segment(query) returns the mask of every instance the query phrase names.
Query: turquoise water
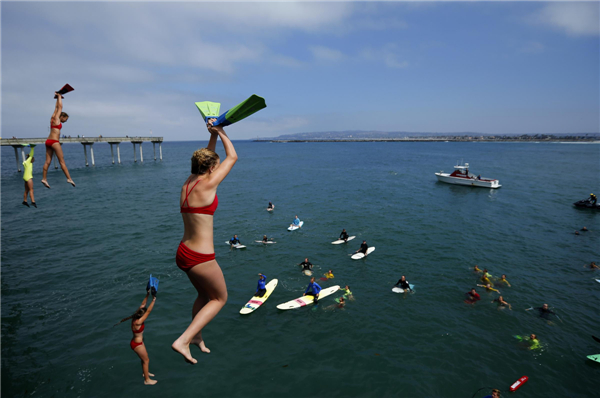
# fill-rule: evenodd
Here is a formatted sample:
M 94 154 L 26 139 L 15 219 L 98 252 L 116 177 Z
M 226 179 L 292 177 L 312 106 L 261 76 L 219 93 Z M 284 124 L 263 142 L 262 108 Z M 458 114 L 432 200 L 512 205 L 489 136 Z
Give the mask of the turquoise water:
M 183 231 L 178 205 L 180 187 L 188 175 L 191 152 L 206 143 L 165 142 L 162 163 L 150 160 L 151 146 L 145 146 L 145 163 L 134 163 L 131 148 L 122 144 L 122 165 L 111 165 L 109 146 L 95 145 L 96 167 L 85 167 L 81 145 L 63 145 L 76 189 L 67 184 L 61 170 L 50 169 L 51 191 L 39 184 L 43 159 L 40 152 L 33 168 L 38 209 L 22 207 L 22 175 L 16 172 L 13 148 L 2 147 L 2 249 L 2 397 L 81 397 L 126 396 L 231 397 L 279 396 L 470 397 L 481 387 L 507 388 L 523 374 L 531 379 L 517 394 L 529 397 L 589 397 L 598 393 L 600 365 L 585 359 L 587 355 L 600 353 L 600 346 L 590 335 L 600 336 L 598 271 L 584 270 L 583 264 L 600 260 L 600 214 L 574 208 L 572 203 L 600 189 L 600 145 L 533 143 L 257 143 L 235 142 L 240 159 L 219 190 L 219 208 L 215 216 L 215 250 L 228 285 L 229 301 L 203 334 L 211 354 L 192 351 L 200 364 L 189 366 L 169 346 L 189 324 L 195 290 L 173 260 Z M 349 284 L 356 298 L 343 309 L 332 307 L 334 296 L 324 299 L 318 306 L 279 312 L 276 305 L 300 296 L 309 281 L 295 265 L 308 256 L 319 276 L 331 268 L 336 278 L 320 285 Z M 129 347 L 130 324 L 112 325 L 132 313 L 143 299 L 149 273 L 161 279 L 157 303 L 147 323 L 144 337 L 158 385 L 144 387 L 139 360 Z M 465 292 L 476 285 L 475 263 L 495 276 L 505 273 L 513 288 L 500 288 L 513 310 L 498 310 L 490 301 L 498 295 L 481 292 L 482 300 L 472 307 L 463 302 Z M 450 171 L 459 159 L 469 162 L 473 173 L 500 179 L 503 188 L 492 190 L 448 185 L 437 182 L 433 172 Z M 263 307 L 247 317 L 237 314 L 255 290 L 258 271 L 279 280 L 279 286 Z M 544 348 L 538 352 L 523 350 L 511 335 L 536 333 Z M 561 318 L 550 325 L 524 309 L 548 303 Z M 391 292 L 392 285 L 404 274 L 417 290 L 406 297 Z M 365 240 L 377 250 L 363 261 L 353 261 L 348 257 Z M 331 246 L 343 227 L 358 238 L 346 245 Z M 231 251 L 224 243 L 236 232 L 248 249 Z M 286 229 L 296 213 L 305 223 L 301 230 L 289 233 Z M 266 234 L 278 242 L 267 247 L 253 242 Z M 272 214 L 265 210 L 269 199 L 277 206 Z M 576 237 L 573 232 L 585 226 L 591 230 Z

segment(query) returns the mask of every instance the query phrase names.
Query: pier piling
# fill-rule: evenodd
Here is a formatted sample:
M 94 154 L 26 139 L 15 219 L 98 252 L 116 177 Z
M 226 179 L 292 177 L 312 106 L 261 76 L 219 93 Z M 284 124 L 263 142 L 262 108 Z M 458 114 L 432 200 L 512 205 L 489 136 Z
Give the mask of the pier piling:
M 13 145 L 14 150 L 15 152 L 15 156 L 18 172 L 21 172 L 19 160 L 18 156 L 18 152 L 17 148 L 21 146 L 19 145 Z

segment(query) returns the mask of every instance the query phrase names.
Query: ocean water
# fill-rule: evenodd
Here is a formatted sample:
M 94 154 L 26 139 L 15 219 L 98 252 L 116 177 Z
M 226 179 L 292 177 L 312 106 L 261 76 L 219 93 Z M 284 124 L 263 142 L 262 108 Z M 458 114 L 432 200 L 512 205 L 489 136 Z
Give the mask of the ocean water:
M 239 161 L 219 189 L 219 208 L 215 216 L 215 251 L 228 286 L 229 302 L 203 332 L 210 354 L 192 350 L 199 363 L 192 367 L 169 347 L 189 323 L 195 290 L 173 261 L 183 230 L 178 204 L 180 187 L 189 175 L 191 152 L 206 142 L 168 142 L 163 144 L 163 162 L 152 160 L 150 145 L 145 144 L 145 163 L 135 162 L 128 143 L 121 145 L 122 165 L 111 165 L 109 145 L 95 145 L 96 167 L 85 167 L 81 145 L 64 144 L 66 160 L 77 187 L 68 186 L 61 171 L 50 168 L 50 191 L 40 184 L 44 148 L 40 145 L 34 169 L 37 209 L 22 206 L 23 183 L 11 147 L 2 147 L 1 170 L 1 392 L 3 397 L 104 397 L 108 396 L 187 397 L 427 397 L 470 397 L 481 387 L 475 397 L 484 397 L 492 387 L 505 390 L 523 374 L 530 379 L 516 394 L 525 397 L 592 397 L 600 390 L 600 365 L 586 359 L 587 355 L 600 353 L 600 346 L 590 335 L 600 336 L 599 273 L 582 267 L 600 259 L 600 213 L 573 208 L 572 203 L 600 190 L 600 144 L 517 143 L 259 143 L 237 141 Z M 112 325 L 132 313 L 142 301 L 150 272 L 161 280 L 156 306 L 146 323 L 144 338 L 157 386 L 144 387 L 139 359 L 129 348 L 130 324 Z M 309 282 L 296 265 L 307 256 L 315 266 L 317 277 L 332 268 L 335 278 L 320 285 L 349 284 L 355 299 L 341 309 L 334 306 L 334 294 L 316 305 L 288 311 L 277 311 L 276 305 L 300 296 Z M 483 299 L 473 306 L 463 303 L 464 293 L 478 282 L 472 270 L 475 263 L 495 276 L 506 274 L 512 286 L 499 289 L 513 309 L 498 310 L 490 301 L 498 295 L 479 291 Z M 469 162 L 473 173 L 500 179 L 499 190 L 453 186 L 435 181 L 434 171 L 450 171 L 459 159 Z M 279 280 L 279 285 L 265 305 L 247 317 L 238 313 L 255 291 L 258 271 Z M 512 335 L 536 333 L 544 348 L 538 351 L 523 350 Z M 559 316 L 551 325 L 524 309 L 548 303 Z M 415 286 L 416 293 L 403 296 L 390 291 L 402 274 Z M 349 256 L 365 240 L 377 250 L 364 260 L 352 261 Z M 358 238 L 345 245 L 331 246 L 343 227 Z M 232 250 L 223 243 L 236 233 L 248 249 Z M 286 231 L 296 214 L 306 223 L 298 232 Z M 255 243 L 265 233 L 278 243 L 266 246 Z M 265 210 L 269 200 L 277 206 L 272 213 Z M 574 235 L 584 225 L 591 231 Z

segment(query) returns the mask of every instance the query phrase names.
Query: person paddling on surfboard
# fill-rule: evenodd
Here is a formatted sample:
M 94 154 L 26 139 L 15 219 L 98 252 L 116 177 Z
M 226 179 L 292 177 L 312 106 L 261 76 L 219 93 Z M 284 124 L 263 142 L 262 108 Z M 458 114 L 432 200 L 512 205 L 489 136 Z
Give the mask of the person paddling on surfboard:
M 344 228 L 340 235 L 339 239 L 344 240 L 346 243 L 348 240 L 349 236 Z
M 398 287 L 398 286 L 404 290 L 408 290 L 412 291 L 412 290 L 409 283 L 406 279 L 404 275 L 402 275 L 400 279 L 394 286 L 394 287 Z
M 266 287 L 265 287 L 267 276 L 259 272 L 259 278 L 258 283 L 257 290 L 255 294 L 256 297 L 263 297 L 266 292 Z
M 237 234 L 235 234 L 233 238 L 231 238 L 229 242 L 231 246 L 237 245 L 241 244 L 241 243 L 238 237 L 237 238 Z
M 62 123 L 67 122 L 69 115 L 62 111 L 62 95 L 55 91 L 57 97 L 56 102 L 55 109 L 50 121 L 50 133 L 48 138 L 45 143 L 46 149 L 46 160 L 43 169 L 43 179 L 41 180 L 42 184 L 48 188 L 50 187 L 47 181 L 47 172 L 54 155 L 58 158 L 61 168 L 67 179 L 67 182 L 75 187 L 75 184 L 71 178 L 65 162 L 63 152 L 59 140 L 62 127 Z
M 272 238 L 270 239 L 267 238 L 267 235 L 263 235 L 262 241 L 263 243 L 267 243 L 269 240 L 272 241 Z
M 366 255 L 368 248 L 369 248 L 365 240 L 364 239 L 359 249 L 352 254 L 362 253 Z
M 299 227 L 300 221 L 297 215 L 296 215 L 294 220 L 293 221 L 291 225 L 290 223 L 290 227 L 296 226 Z
M 308 258 L 305 258 L 305 260 L 299 264 L 299 265 L 303 267 L 302 272 L 307 271 L 312 271 L 313 265 L 313 264 L 308 261 Z
M 130 343 L 130 347 L 138 356 L 141 360 L 142 364 L 144 380 L 144 384 L 149 385 L 153 385 L 158 382 L 149 378 L 155 374 L 149 373 L 149 356 L 143 341 L 143 332 L 145 327 L 144 323 L 153 309 L 156 300 L 156 296 L 153 297 L 151 304 L 147 307 L 146 306 L 150 292 L 147 288 L 147 294 L 136 312 L 132 315 L 123 319 L 118 323 L 115 326 L 127 320 L 132 319 L 131 328 L 133 333 L 133 337 Z
M 321 291 L 321 287 L 315 282 L 315 278 L 313 277 L 312 277 L 308 286 L 303 296 L 310 295 L 314 296 L 314 303 L 317 304 L 319 293 Z
M 274 209 L 274 204 L 273 206 L 272 202 L 269 202 L 267 209 L 270 210 Z

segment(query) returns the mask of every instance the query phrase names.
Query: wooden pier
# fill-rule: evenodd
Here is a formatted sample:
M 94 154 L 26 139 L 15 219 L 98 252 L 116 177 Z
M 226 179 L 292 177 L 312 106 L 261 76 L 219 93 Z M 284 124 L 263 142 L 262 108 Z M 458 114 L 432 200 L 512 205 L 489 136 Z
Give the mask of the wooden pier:
M 139 145 L 140 160 L 143 164 L 143 159 L 142 142 L 150 142 L 153 144 L 154 160 L 157 161 L 156 152 L 156 145 L 158 142 L 159 148 L 159 158 L 162 162 L 162 147 L 163 137 L 79 137 L 75 138 L 71 137 L 69 138 L 60 138 L 60 144 L 69 143 L 79 143 L 83 145 L 86 166 L 89 166 L 87 152 L 87 147 L 89 146 L 91 157 L 92 166 L 95 166 L 95 162 L 93 150 L 93 145 L 97 143 L 109 143 L 111 150 L 112 163 L 115 164 L 113 145 L 115 145 L 117 150 L 117 160 L 120 165 L 121 161 L 119 144 L 125 142 L 131 142 L 133 145 L 133 152 L 134 162 L 137 162 L 136 144 Z M 0 141 L 0 146 L 11 146 L 14 148 L 17 167 L 17 171 L 21 172 L 21 162 L 19 162 L 18 150 L 21 149 L 21 155 L 23 163 L 25 160 L 24 148 L 23 144 L 33 144 L 42 145 L 46 143 L 46 138 L 14 138 L 8 139 L 2 138 Z M 53 158 L 55 170 L 57 169 L 56 156 Z

